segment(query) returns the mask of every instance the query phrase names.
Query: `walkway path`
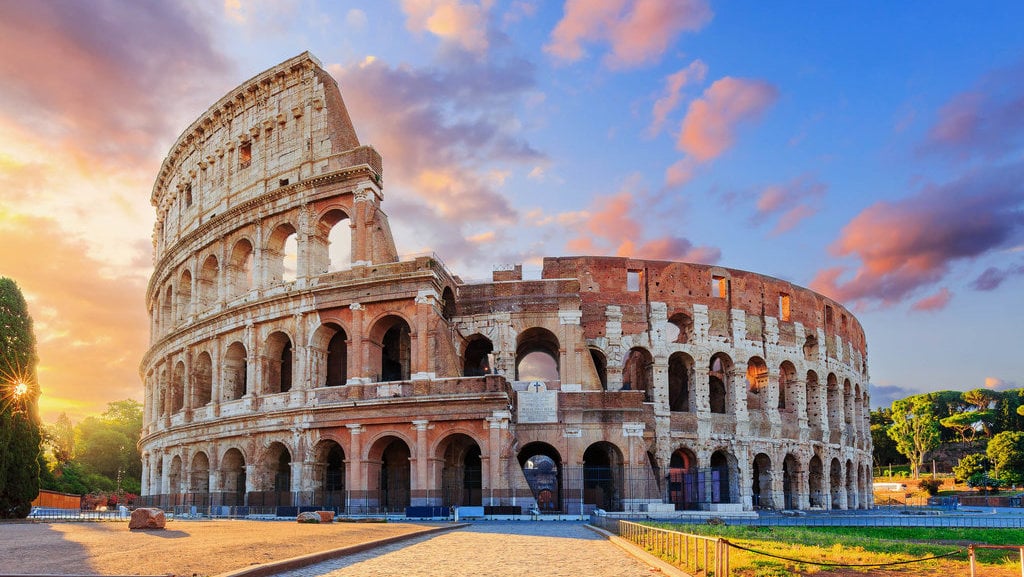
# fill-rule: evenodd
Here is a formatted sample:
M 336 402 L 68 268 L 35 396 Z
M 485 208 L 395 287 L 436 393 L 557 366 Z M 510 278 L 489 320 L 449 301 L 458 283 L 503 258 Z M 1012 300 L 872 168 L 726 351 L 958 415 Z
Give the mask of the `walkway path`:
M 390 576 L 413 577 L 504 577 L 519 576 L 542 577 L 628 577 L 651 576 L 655 571 L 579 523 L 547 521 L 534 522 L 520 521 L 507 522 L 491 521 L 474 523 L 466 528 L 413 540 L 279 574 L 284 577 L 377 577 Z

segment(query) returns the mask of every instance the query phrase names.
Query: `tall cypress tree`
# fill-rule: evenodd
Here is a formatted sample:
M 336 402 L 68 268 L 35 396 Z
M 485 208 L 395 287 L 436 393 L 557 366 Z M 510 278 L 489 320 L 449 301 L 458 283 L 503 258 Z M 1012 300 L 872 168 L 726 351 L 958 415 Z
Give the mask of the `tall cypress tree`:
M 36 378 L 37 359 L 31 318 L 28 313 L 26 301 L 16 283 L 8 278 L 0 276 L 0 518 L 24 518 L 30 512 L 32 500 L 39 494 L 39 460 L 41 437 L 37 405 L 39 390 Z

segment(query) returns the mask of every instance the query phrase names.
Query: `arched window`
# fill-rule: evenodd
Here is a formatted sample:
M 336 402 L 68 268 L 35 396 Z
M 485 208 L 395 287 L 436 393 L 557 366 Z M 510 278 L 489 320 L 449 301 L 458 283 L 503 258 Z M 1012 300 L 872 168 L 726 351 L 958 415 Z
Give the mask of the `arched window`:
M 236 448 L 232 448 L 226 451 L 221 461 L 221 487 L 223 504 L 227 506 L 234 506 L 243 505 L 245 501 L 246 486 L 245 459 L 241 452 Z
M 293 282 L 296 278 L 297 268 L 297 236 L 296 229 L 289 223 L 278 225 L 271 234 L 268 240 L 266 253 L 264 257 L 269 283 Z
M 228 294 L 233 297 L 242 295 L 254 286 L 254 279 L 253 260 L 254 256 L 252 244 L 246 239 L 242 239 L 235 244 L 232 250 L 228 268 Z
M 683 343 L 689 342 L 693 327 L 693 323 L 692 318 L 684 313 L 680 312 L 672 315 L 668 320 L 670 324 L 669 329 L 670 333 L 666 336 L 666 340 L 670 342 Z
M 556 381 L 560 380 L 559 365 L 559 344 L 556 336 L 545 328 L 535 327 L 526 330 L 519 335 L 516 354 L 516 380 L 523 381 Z
M 623 390 L 638 390 L 644 392 L 644 402 L 653 402 L 653 358 L 648 350 L 638 347 L 633 347 L 627 356 L 623 370 Z
M 180 321 L 186 320 L 191 312 L 192 290 L 192 277 L 189 270 L 183 271 L 178 284 L 177 313 L 177 319 Z
M 591 348 L 589 349 L 596 375 L 602 389 L 603 390 L 607 390 L 608 385 L 607 380 L 607 361 L 606 357 L 602 351 L 596 348 Z
M 206 454 L 202 452 L 198 452 L 193 456 L 189 477 L 189 492 L 195 495 L 203 495 L 209 492 L 209 487 L 210 471 L 209 460 Z
M 478 334 L 470 337 L 464 352 L 463 375 L 467 377 L 480 376 L 491 374 L 492 370 L 490 363 L 490 356 L 493 351 L 493 345 L 490 339 Z
M 172 378 L 171 387 L 171 403 L 172 407 L 171 412 L 176 413 L 184 409 L 184 402 L 185 396 L 184 392 L 185 384 L 185 367 L 183 362 L 179 361 L 175 366 Z
M 752 357 L 748 360 L 746 377 L 747 383 L 747 405 L 748 409 L 759 410 L 767 406 L 768 384 L 768 369 L 766 364 L 760 357 Z
M 318 222 L 316 234 L 310 240 L 310 246 L 309 253 L 311 274 L 321 274 L 350 268 L 352 263 L 352 239 L 353 231 L 347 214 L 339 209 L 333 209 L 324 214 Z
M 691 411 L 691 404 L 690 385 L 694 363 L 692 358 L 685 353 L 675 352 L 669 358 L 668 370 L 669 392 L 669 405 L 671 411 L 682 412 Z
M 204 406 L 210 403 L 212 399 L 212 361 L 209 353 L 204 351 L 198 355 L 194 372 L 193 387 L 193 406 L 197 407 Z
M 712 357 L 709 369 L 709 407 L 711 413 L 719 413 L 723 414 L 727 412 L 729 393 L 730 374 L 732 367 L 731 359 L 723 353 L 718 353 Z
M 784 361 L 780 366 L 779 389 L 778 409 L 790 412 L 795 412 L 797 408 L 796 404 L 798 397 L 795 366 L 790 361 Z
M 373 339 L 380 343 L 379 372 L 379 382 L 408 380 L 411 375 L 411 331 L 407 322 L 401 317 L 392 315 L 383 318 L 376 324 L 371 332 Z
M 247 392 L 247 354 L 243 343 L 235 341 L 229 346 L 225 355 L 225 362 L 223 372 L 223 400 L 234 400 L 241 399 Z
M 217 281 L 219 266 L 217 258 L 213 255 L 209 255 L 203 262 L 199 275 L 197 286 L 199 303 L 202 308 L 208 308 L 214 305 L 218 301 Z
M 268 361 L 267 365 L 266 394 L 289 392 L 292 386 L 292 343 L 289 337 L 283 332 L 274 332 L 268 337 L 266 349 Z

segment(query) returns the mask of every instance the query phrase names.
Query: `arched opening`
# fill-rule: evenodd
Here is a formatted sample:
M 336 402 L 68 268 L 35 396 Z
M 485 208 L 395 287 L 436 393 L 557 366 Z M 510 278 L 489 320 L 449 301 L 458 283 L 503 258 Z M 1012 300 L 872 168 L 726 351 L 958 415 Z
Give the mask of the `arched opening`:
M 780 366 L 779 390 L 778 409 L 791 413 L 795 413 L 798 396 L 795 365 L 788 361 L 784 361 Z
M 626 358 L 623 370 L 623 390 L 636 390 L 644 392 L 644 402 L 653 402 L 653 358 L 648 350 L 638 347 L 634 347 L 629 352 Z
M 752 357 L 748 360 L 746 376 L 747 386 L 747 408 L 751 410 L 760 410 L 767 406 L 768 386 L 768 369 L 764 360 L 759 357 Z
M 192 276 L 189 270 L 183 271 L 178 284 L 177 305 L 177 317 L 179 321 L 187 320 L 191 311 L 192 297 Z
M 808 335 L 803 346 L 803 352 L 805 361 L 813 363 L 817 362 L 818 352 L 818 340 L 816 336 L 812 335 Z
M 213 371 L 211 355 L 208 352 L 204 351 L 197 356 L 195 365 L 193 381 L 193 407 L 199 407 L 204 406 L 210 403 L 212 399 L 212 381 Z
M 830 474 L 829 478 L 831 493 L 831 509 L 845 509 L 845 504 L 842 493 L 843 487 L 843 476 L 842 465 L 838 458 L 832 458 L 830 465 Z
M 441 296 L 441 307 L 442 317 L 449 322 L 456 314 L 456 305 L 454 293 L 450 287 L 445 287 Z
M 723 414 L 727 412 L 728 401 L 729 397 L 728 392 L 729 377 L 732 369 L 732 360 L 722 352 L 714 355 L 711 359 L 709 367 L 709 398 L 708 400 L 710 412 L 715 413 Z
M 623 460 L 621 452 L 615 445 L 604 441 L 591 444 L 584 453 L 583 464 L 584 503 L 608 511 L 624 511 L 623 497 L 624 479 Z
M 266 347 L 267 368 L 266 389 L 267 394 L 281 393 L 290 391 L 292 386 L 292 343 L 290 339 L 285 333 L 279 331 L 273 333 L 268 337 Z
M 669 487 L 669 501 L 674 504 L 676 510 L 694 510 L 699 509 L 705 492 L 704 479 L 699 473 L 696 456 L 689 449 L 681 448 L 674 451 L 670 459 L 668 479 Z
M 669 326 L 666 338 L 667 342 L 684 343 L 689 342 L 693 326 L 692 318 L 684 313 L 680 312 L 674 314 L 668 318 Z
M 170 413 L 171 399 L 168 398 L 169 393 L 168 389 L 169 385 L 168 380 L 168 376 L 166 367 L 162 367 L 159 372 L 158 381 L 158 415 L 162 417 L 167 415 Z
M 693 359 L 685 353 L 677 352 L 669 356 L 668 367 L 669 405 L 671 411 L 682 412 L 692 411 L 691 403 L 690 386 L 694 364 Z
M 560 381 L 559 355 L 560 347 L 557 337 L 545 328 L 533 327 L 521 333 L 518 338 L 516 354 L 516 381 Z
M 378 381 L 382 382 L 408 380 L 411 374 L 411 331 L 407 322 L 399 316 L 390 315 L 382 319 L 376 324 L 372 334 L 377 336 L 380 340 L 380 361 L 378 377 Z
M 180 500 L 180 496 L 183 492 L 182 477 L 182 458 L 176 454 L 171 461 L 168 473 L 168 493 L 173 496 L 173 504 L 178 505 Z
M 276 227 L 267 240 L 266 253 L 263 258 L 267 272 L 267 280 L 273 284 L 284 282 L 292 282 L 296 279 L 298 263 L 297 230 L 290 224 L 285 223 Z
M 854 419 L 854 398 L 852 386 L 850 381 L 846 379 L 843 384 L 843 396 L 844 418 L 844 424 L 849 428 L 853 425 Z M 852 438 L 847 442 L 853 442 Z
M 519 451 L 518 459 L 527 482 L 536 501 L 538 510 L 542 513 L 557 513 L 562 511 L 562 479 L 561 458 L 557 450 L 550 445 L 540 442 L 533 442 L 528 444 Z
M 490 358 L 493 351 L 493 345 L 490 340 L 478 334 L 470 337 L 464 352 L 463 376 L 470 377 L 487 375 L 491 373 Z
M 203 452 L 197 452 L 193 457 L 189 477 L 189 492 L 192 498 L 192 504 L 201 505 L 208 505 L 210 470 L 208 456 Z
M 218 259 L 213 255 L 209 255 L 204 261 L 200 269 L 199 278 L 197 283 L 198 299 L 201 307 L 205 309 L 214 305 L 218 300 L 217 280 L 219 268 Z
M 352 239 L 353 231 L 347 214 L 337 208 L 329 211 L 322 216 L 318 223 L 316 235 L 310 241 L 310 257 L 312 261 L 313 271 L 318 274 L 342 270 L 350 268 L 352 264 Z
M 798 460 L 791 454 L 787 454 L 783 462 L 783 507 L 788 510 L 794 510 L 799 508 L 799 485 L 800 465 Z
M 240 506 L 245 504 L 246 482 L 246 466 L 245 459 L 241 452 L 234 447 L 226 451 L 221 461 L 221 487 L 223 504 L 229 506 Z
M 403 512 L 410 505 L 411 483 L 411 453 L 407 444 L 401 439 L 394 437 L 386 437 L 377 441 L 372 448 L 368 462 L 368 484 L 377 490 L 379 510 L 386 512 Z
M 241 399 L 247 392 L 247 370 L 246 349 L 241 342 L 236 341 L 231 344 L 226 351 L 223 372 L 224 389 L 223 394 L 225 400 L 234 400 Z
M 327 349 L 326 370 L 327 368 L 326 383 L 327 386 L 339 386 L 344 385 L 347 381 L 347 335 L 339 326 L 337 330 L 328 343 Z
M 589 351 L 594 366 L 595 372 L 601 386 L 602 390 L 607 390 L 608 385 L 607 380 L 607 359 L 603 352 L 596 348 L 590 348 Z
M 173 286 L 169 285 L 166 289 L 161 311 L 161 318 L 164 330 L 168 330 L 175 326 L 175 319 L 173 315 L 173 309 L 174 297 Z
M 478 506 L 482 504 L 482 471 L 481 450 L 475 440 L 464 434 L 452 434 L 439 445 L 438 458 L 442 461 L 440 484 L 442 491 L 442 505 L 446 507 L 457 506 Z
M 320 494 L 314 502 L 335 511 L 344 511 L 345 503 L 346 476 L 345 463 L 345 452 L 337 442 L 330 440 L 325 440 L 317 445 L 317 462 L 322 467 L 320 483 Z
M 739 496 L 738 486 L 739 479 L 738 470 L 738 464 L 734 456 L 722 449 L 713 453 L 710 460 L 711 472 L 711 503 L 733 503 Z
M 235 243 L 232 250 L 228 266 L 227 282 L 228 294 L 233 297 L 242 295 L 253 287 L 253 260 L 254 256 L 253 247 L 249 240 L 243 239 Z
M 338 323 L 328 322 L 318 327 L 310 340 L 310 346 L 308 350 L 312 375 L 311 381 L 318 386 L 341 386 L 347 383 L 348 344 L 347 333 Z
M 809 498 L 810 508 L 825 509 L 824 474 L 822 460 L 815 454 L 810 460 L 808 468 Z
M 772 494 L 772 467 L 770 458 L 765 453 L 759 453 L 754 458 L 752 464 L 752 504 L 755 509 L 775 509 L 774 498 Z
M 172 413 L 180 412 L 184 409 L 185 391 L 185 367 L 183 362 L 179 361 L 175 366 L 173 373 L 171 385 L 171 396 Z
M 806 408 L 808 421 L 813 429 L 820 430 L 820 425 L 823 415 L 821 387 L 817 374 L 813 371 L 808 371 L 806 377 Z
M 842 393 L 835 374 L 829 373 L 827 379 L 828 426 L 830 430 L 838 434 L 842 428 L 843 416 L 843 402 Z

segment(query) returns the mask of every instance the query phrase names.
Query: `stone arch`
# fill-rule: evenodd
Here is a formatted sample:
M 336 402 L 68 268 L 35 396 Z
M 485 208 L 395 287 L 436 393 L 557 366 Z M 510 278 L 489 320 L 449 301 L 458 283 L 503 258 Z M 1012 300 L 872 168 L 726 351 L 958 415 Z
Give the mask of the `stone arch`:
M 243 453 L 237 448 L 229 448 L 225 452 L 220 461 L 222 504 L 229 506 L 239 506 L 245 504 L 246 482 L 246 461 Z
M 817 374 L 814 370 L 809 370 L 806 375 L 805 387 L 806 391 L 806 411 L 808 420 L 812 428 L 820 428 L 821 420 L 824 415 L 824 409 L 822 406 L 822 395 L 821 384 Z
M 783 508 L 789 510 L 800 509 L 800 479 L 802 471 L 799 460 L 791 453 L 786 455 L 783 461 L 782 475 L 783 499 Z
M 796 413 L 799 396 L 799 392 L 797 388 L 796 369 L 793 363 L 787 360 L 780 363 L 779 382 L 779 390 L 778 409 L 790 413 Z
M 182 272 L 178 282 L 176 304 L 177 320 L 180 322 L 187 320 L 191 311 L 192 301 L 192 277 L 191 272 L 185 268 Z
M 205 495 L 209 493 L 210 469 L 209 459 L 205 452 L 200 451 L 195 453 L 192 459 L 189 476 L 189 492 L 194 496 Z
M 402 512 L 410 505 L 411 491 L 411 450 L 409 444 L 398 436 L 385 435 L 375 441 L 371 446 L 367 460 L 367 487 L 372 494 L 376 493 L 378 506 L 384 512 Z
M 435 457 L 442 464 L 438 472 L 439 478 L 435 479 L 436 486 L 441 488 L 443 506 L 478 506 L 482 504 L 483 472 L 480 446 L 475 439 L 464 433 L 454 433 L 445 437 L 437 446 Z
M 547 443 L 535 441 L 527 444 L 519 451 L 518 460 L 537 505 L 538 509 L 541 513 L 556 513 L 562 510 L 563 505 L 562 500 L 563 474 L 561 457 L 557 449 Z
M 636 390 L 644 392 L 644 401 L 649 402 L 653 400 L 653 357 L 649 351 L 642 347 L 632 347 L 627 354 L 623 368 L 623 390 Z
M 854 403 L 855 399 L 852 385 L 849 379 L 845 379 L 843 383 L 843 423 L 847 426 L 848 430 L 854 424 Z M 850 438 L 848 442 L 852 443 L 854 439 Z
M 348 334 L 341 325 L 335 322 L 327 322 L 318 327 L 314 332 L 311 341 L 311 352 L 316 358 L 313 368 L 313 382 L 326 387 L 346 385 L 348 378 Z
M 590 358 L 594 366 L 594 369 L 602 390 L 607 390 L 608 386 L 607 373 L 607 357 L 598 347 L 589 347 Z
M 443 289 L 441 296 L 441 315 L 446 321 L 450 321 L 456 314 L 456 301 L 454 293 L 450 286 Z
M 463 356 L 463 376 L 470 377 L 491 374 L 491 356 L 493 352 L 493 344 L 491 340 L 484 336 L 478 333 L 468 337 Z
M 696 455 L 689 448 L 681 447 L 673 452 L 669 462 L 668 485 L 670 503 L 674 504 L 676 510 L 689 510 L 698 509 L 704 500 L 704 479 L 700 474 Z
M 842 495 L 842 491 L 844 486 L 843 479 L 843 469 L 842 464 L 838 458 L 833 457 L 830 463 L 830 469 L 829 480 L 831 492 L 831 509 L 846 509 L 846 504 Z
M 739 498 L 739 482 L 740 478 L 738 462 L 735 456 L 727 449 L 720 449 L 712 453 L 710 460 L 710 500 L 711 504 L 722 503 L 737 503 Z
M 314 502 L 326 507 L 343 511 L 345 504 L 346 480 L 346 458 L 345 451 L 337 441 L 330 439 L 324 439 L 317 444 L 314 452 L 316 461 L 319 490 Z
M 517 341 L 516 356 L 516 381 L 560 381 L 560 344 L 553 332 L 541 327 L 532 327 L 519 334 Z
M 282 331 L 275 331 L 268 336 L 265 347 L 266 367 L 265 390 L 266 394 L 282 393 L 290 391 L 292 387 L 293 367 L 293 346 L 290 337 Z
M 160 316 L 162 323 L 162 327 L 164 331 L 171 329 L 175 324 L 175 319 L 173 314 L 174 292 L 173 285 L 168 284 L 165 291 L 163 300 L 160 309 Z
M 218 285 L 219 263 L 217 257 L 211 254 L 206 257 L 199 271 L 199 276 L 197 281 L 198 301 L 200 307 L 205 308 L 212 307 L 218 300 Z
M 372 343 L 379 347 L 379 355 L 375 355 L 377 364 L 379 382 L 397 381 L 408 380 L 411 374 L 411 356 L 412 350 L 410 325 L 404 318 L 395 314 L 388 314 L 379 319 L 375 324 L 370 333 Z
M 821 458 L 817 455 L 813 455 L 809 461 L 808 468 L 809 504 L 811 508 L 815 508 L 822 509 L 826 508 L 826 497 L 824 489 L 824 480 L 825 482 L 824 467 Z
M 276 284 L 283 282 L 291 282 L 296 279 L 298 267 L 297 231 L 295 227 L 289 223 L 282 223 L 275 227 L 269 236 L 263 257 L 263 262 L 269 283 Z
M 772 492 L 772 478 L 773 474 L 771 458 L 766 453 L 758 453 L 754 457 L 751 463 L 751 476 L 752 504 L 755 509 L 775 509 L 774 496 Z
M 623 456 L 621 450 L 615 445 L 605 440 L 591 444 L 585 451 L 583 457 L 583 479 L 584 491 L 583 498 L 585 503 L 607 511 L 624 511 L 623 492 L 625 487 L 624 478 Z
M 827 377 L 827 386 L 826 384 L 828 413 L 828 425 L 831 432 L 837 433 L 841 430 L 843 421 L 843 404 L 842 393 L 835 374 L 830 372 Z
M 240 399 L 247 394 L 247 353 L 244 345 L 238 341 L 233 341 L 226 350 L 222 377 L 223 381 L 223 390 L 222 395 L 224 400 L 235 400 Z
M 731 358 L 726 353 L 717 353 L 710 358 L 708 381 L 708 404 L 711 413 L 727 413 L 730 406 L 731 388 L 731 374 L 733 366 Z
M 227 267 L 227 283 L 228 295 L 232 297 L 240 296 L 254 287 L 254 251 L 252 243 L 248 239 L 242 238 L 233 245 Z
M 334 208 L 327 211 L 318 219 L 316 233 L 310 241 L 310 255 L 312 270 L 315 274 L 319 274 L 351 268 L 354 230 L 350 223 L 349 216 L 345 211 L 338 208 Z
M 681 343 L 686 343 L 690 342 L 693 328 L 693 322 L 691 317 L 685 313 L 681 312 L 676 312 L 667 319 L 670 324 L 670 334 L 666 335 L 666 340 L 670 342 Z
M 213 366 L 211 356 L 207 351 L 202 351 L 196 358 L 192 381 L 193 385 L 192 390 L 192 399 L 194 407 L 199 407 L 207 405 L 212 401 L 213 375 Z
M 172 495 L 177 495 L 182 493 L 183 489 L 182 460 L 179 455 L 176 455 L 172 458 L 168 473 L 168 492 Z
M 747 363 L 746 379 L 747 383 L 747 407 L 751 410 L 762 410 L 768 406 L 769 381 L 768 376 L 768 367 L 764 360 L 759 357 L 755 356 L 749 359 Z
M 668 366 L 669 407 L 671 411 L 688 412 L 693 410 L 692 404 L 691 385 L 693 381 L 695 361 L 687 353 L 677 352 L 669 356 Z
M 817 337 L 814 335 L 807 335 L 802 348 L 805 361 L 809 363 L 816 363 L 818 359 L 818 355 L 819 345 Z
M 183 361 L 178 361 L 174 367 L 171 383 L 171 412 L 176 413 L 182 411 L 185 406 L 185 366 Z
M 845 468 L 846 506 L 847 509 L 856 509 L 858 505 L 857 478 L 857 472 L 851 459 L 847 459 Z

